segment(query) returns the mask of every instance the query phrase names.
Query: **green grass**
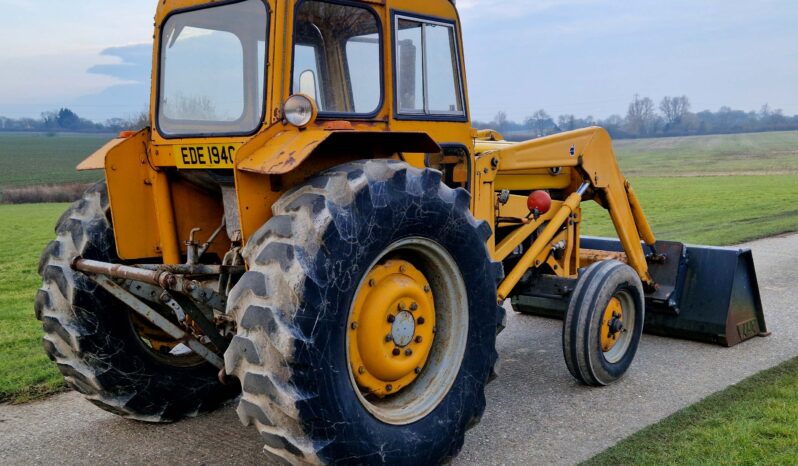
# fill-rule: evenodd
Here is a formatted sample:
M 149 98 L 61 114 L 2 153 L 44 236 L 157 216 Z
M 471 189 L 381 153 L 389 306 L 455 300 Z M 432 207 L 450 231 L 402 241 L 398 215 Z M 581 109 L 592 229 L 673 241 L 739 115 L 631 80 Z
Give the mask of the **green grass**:
M 615 141 L 614 144 L 621 167 L 627 176 L 676 176 L 721 175 L 736 173 L 777 174 L 798 173 L 798 131 L 666 138 Z
M 114 135 L 90 134 L 58 134 L 50 136 L 40 133 L 0 133 L 0 188 L 31 185 L 82 182 L 88 183 L 101 179 L 102 173 L 95 171 L 76 172 L 75 168 L 79 163 L 111 139 Z
M 53 226 L 67 206 L 62 204 L 47 204 L 43 205 L 0 205 L 0 401 L 23 401 L 58 391 L 63 388 L 63 381 L 57 369 L 46 356 L 42 348 L 41 338 L 42 332 L 40 323 L 35 319 L 33 305 L 36 290 L 40 285 L 40 279 L 37 273 L 38 260 L 41 252 L 49 241 L 54 238 Z
M 798 175 L 777 176 L 674 177 L 670 178 L 639 177 L 630 179 L 656 235 L 659 239 L 709 245 L 727 245 L 786 232 L 798 230 Z M 584 216 L 585 234 L 596 236 L 615 236 L 615 230 L 606 212 L 593 202 L 585 204 Z
M 798 358 L 763 372 L 672 415 L 661 422 L 640 431 L 588 461 L 584 465 L 676 465 L 689 464 L 724 465 L 795 464 L 798 458 L 798 376 Z

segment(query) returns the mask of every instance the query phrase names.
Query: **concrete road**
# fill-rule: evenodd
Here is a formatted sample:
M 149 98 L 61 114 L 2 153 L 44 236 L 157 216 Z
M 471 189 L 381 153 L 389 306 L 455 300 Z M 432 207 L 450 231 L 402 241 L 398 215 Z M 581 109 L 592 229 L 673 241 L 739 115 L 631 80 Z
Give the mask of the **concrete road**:
M 593 389 L 578 385 L 567 372 L 560 349 L 561 322 L 511 314 L 508 327 L 498 342 L 503 365 L 499 379 L 488 387 L 488 408 L 481 424 L 468 433 L 465 448 L 454 464 L 571 464 L 587 459 L 637 430 L 750 375 L 798 355 L 798 316 L 795 311 L 798 299 L 798 234 L 757 241 L 749 245 L 753 250 L 768 324 L 773 336 L 758 338 L 730 349 L 697 343 L 645 336 L 629 376 L 611 388 Z M 214 414 L 165 426 L 155 426 L 121 420 L 98 409 L 72 392 L 42 402 L 19 406 L 0 405 L 0 464 L 255 464 L 262 460 L 259 451 L 262 443 L 253 429 L 242 428 L 231 406 Z

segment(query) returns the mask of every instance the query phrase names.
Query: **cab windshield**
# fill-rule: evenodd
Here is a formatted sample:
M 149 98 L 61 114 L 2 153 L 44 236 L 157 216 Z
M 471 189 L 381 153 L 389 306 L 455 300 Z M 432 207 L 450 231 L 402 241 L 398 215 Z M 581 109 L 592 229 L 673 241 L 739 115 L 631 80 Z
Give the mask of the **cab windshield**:
M 265 62 L 267 43 L 268 13 L 265 3 L 261 0 L 248 0 L 240 2 L 175 14 L 169 17 L 163 28 L 160 49 L 160 71 L 157 127 L 162 135 L 176 137 L 211 135 L 243 135 L 255 132 L 261 124 L 264 110 Z
M 315 100 L 322 117 L 326 114 L 368 115 L 378 112 L 382 99 L 381 70 L 381 31 L 378 17 L 370 8 L 355 5 L 314 0 L 304 0 L 298 5 L 294 35 L 292 92 L 306 94 Z

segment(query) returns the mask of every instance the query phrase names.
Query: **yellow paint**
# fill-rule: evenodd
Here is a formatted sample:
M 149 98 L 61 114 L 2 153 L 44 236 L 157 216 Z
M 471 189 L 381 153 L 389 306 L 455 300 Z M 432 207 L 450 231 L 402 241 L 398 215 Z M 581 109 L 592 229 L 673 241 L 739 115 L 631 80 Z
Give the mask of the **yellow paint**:
M 390 260 L 377 266 L 367 274 L 353 304 L 348 326 L 348 346 L 350 366 L 358 386 L 369 394 L 382 397 L 397 393 L 414 381 L 426 363 L 434 342 L 435 310 L 433 291 L 424 275 L 410 263 L 403 260 Z M 410 342 L 398 340 L 394 337 L 401 334 L 395 327 L 408 319 L 413 323 L 412 333 L 402 333 Z
M 611 325 L 614 319 L 620 320 L 622 323 L 623 317 L 623 309 L 620 300 L 613 296 L 605 309 L 602 319 L 600 333 L 600 342 L 603 352 L 609 352 L 618 342 L 620 332 L 613 332 Z

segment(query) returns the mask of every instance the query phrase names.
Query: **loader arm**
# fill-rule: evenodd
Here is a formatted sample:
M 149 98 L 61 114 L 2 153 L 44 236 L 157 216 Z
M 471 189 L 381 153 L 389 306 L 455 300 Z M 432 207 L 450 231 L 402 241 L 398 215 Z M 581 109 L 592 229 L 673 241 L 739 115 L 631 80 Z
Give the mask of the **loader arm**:
M 476 141 L 480 160 L 489 160 L 495 169 L 482 179 L 482 183 L 490 183 L 500 176 L 526 173 L 542 169 L 557 173 L 566 168 L 570 168 L 571 184 L 564 192 L 564 202 L 555 202 L 552 211 L 544 218 L 521 225 L 498 245 L 494 253 L 495 259 L 501 260 L 547 221 L 548 223 L 499 287 L 499 300 L 505 299 L 528 269 L 536 264 L 536 260 L 571 217 L 577 212 L 584 197 L 590 196 L 608 210 L 629 263 L 633 267 L 647 288 L 657 287 L 649 272 L 645 253 L 641 240 L 654 250 L 656 239 L 631 186 L 619 169 L 609 134 L 603 128 L 587 128 L 520 143 L 509 143 L 501 141 Z M 569 239 L 578 242 L 577 237 Z

